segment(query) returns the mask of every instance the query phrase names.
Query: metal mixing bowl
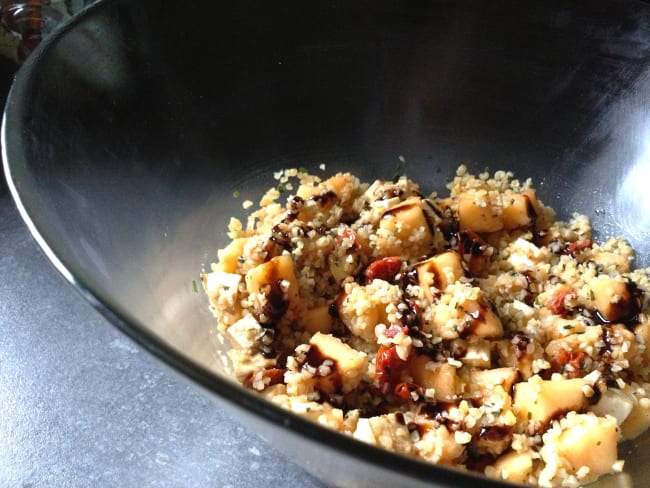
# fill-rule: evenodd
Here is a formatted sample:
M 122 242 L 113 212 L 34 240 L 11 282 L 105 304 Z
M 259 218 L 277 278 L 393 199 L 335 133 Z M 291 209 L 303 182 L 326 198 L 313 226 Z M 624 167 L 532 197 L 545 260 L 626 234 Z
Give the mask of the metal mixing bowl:
M 53 263 L 108 320 L 171 367 L 203 387 L 217 403 L 332 486 L 497 486 L 482 478 L 400 457 L 329 431 L 270 405 L 223 375 L 206 300 L 193 286 L 201 270 L 216 258 L 216 248 L 225 244 L 228 217 L 243 215 L 241 203 L 273 185 L 272 171 L 302 165 L 315 171 L 325 162 L 328 173 L 350 169 L 364 179 L 389 178 L 402 156 L 406 173 L 428 190 L 441 190 L 457 165 L 466 162 L 471 169 L 507 169 L 522 177 L 532 177 L 541 199 L 565 217 L 574 211 L 590 215 L 599 239 L 622 233 L 638 251 L 637 265 L 650 265 L 650 49 L 650 10 L 641 2 L 512 2 L 264 1 L 215 2 L 211 0 L 107 0 L 93 6 L 44 42 L 19 71 L 5 111 L 2 140 L 5 170 L 15 199 L 28 226 Z M 620 450 L 627 461 L 625 474 L 604 478 L 597 487 L 642 486 L 649 476 L 650 441 L 647 435 Z

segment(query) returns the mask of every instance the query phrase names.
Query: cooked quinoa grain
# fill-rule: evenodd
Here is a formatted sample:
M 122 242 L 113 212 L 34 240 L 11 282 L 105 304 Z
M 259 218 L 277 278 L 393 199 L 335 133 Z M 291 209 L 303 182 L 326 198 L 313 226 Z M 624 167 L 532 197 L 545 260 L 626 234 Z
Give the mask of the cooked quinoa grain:
M 417 184 L 406 178 L 368 184 L 345 172 L 323 180 L 301 168 L 276 172 L 277 185 L 266 193 L 245 223 L 233 218 L 228 227 L 231 242 L 218 252 L 219 261 L 201 277 L 220 331 L 232 344 L 229 356 L 238 380 L 274 403 L 365 442 L 428 461 L 483 473 L 491 477 L 543 486 L 577 486 L 625 468 L 617 453 L 618 442 L 638 436 L 650 425 L 650 327 L 649 283 L 650 269 L 632 269 L 633 249 L 621 238 L 594 243 L 588 218 L 579 214 L 562 222 L 538 199 L 530 181 L 520 181 L 504 170 L 476 176 L 460 165 L 445 197 L 423 196 Z

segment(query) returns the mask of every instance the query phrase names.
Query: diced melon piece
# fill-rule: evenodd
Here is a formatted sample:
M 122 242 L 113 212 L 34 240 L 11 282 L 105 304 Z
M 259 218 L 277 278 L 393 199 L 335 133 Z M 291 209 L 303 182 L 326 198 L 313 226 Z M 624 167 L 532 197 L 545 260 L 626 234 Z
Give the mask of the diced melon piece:
M 587 383 L 583 378 L 548 380 L 543 380 L 537 375 L 532 377 L 526 382 L 520 382 L 515 385 L 515 390 L 513 406 L 520 421 L 528 421 L 539 422 L 544 426 L 554 417 L 559 414 L 571 411 L 579 411 L 585 408 L 587 404 L 587 399 L 582 389 Z
M 298 286 L 294 271 L 293 259 L 290 255 L 285 254 L 273 258 L 269 261 L 261 264 L 249 270 L 245 277 L 247 291 L 251 294 L 259 294 L 268 285 L 273 290 L 280 286 L 280 282 L 285 281 L 289 283 L 288 293 L 288 298 L 291 300 L 296 298 L 298 293 Z
M 458 201 L 458 212 L 459 226 L 461 230 L 468 229 L 478 233 L 485 232 L 495 232 L 503 229 L 503 223 L 502 216 L 498 214 L 490 199 L 486 196 L 479 196 L 473 193 L 461 195 Z
M 328 334 L 331 332 L 333 323 L 332 318 L 329 312 L 329 306 L 325 305 L 304 312 L 302 318 L 302 324 L 305 329 L 306 330 L 313 335 L 318 332 Z
M 419 284 L 427 293 L 432 286 L 444 292 L 448 285 L 457 281 L 466 274 L 463 269 L 461 256 L 455 250 L 450 250 L 438 254 L 416 265 Z
M 463 380 L 463 398 L 471 401 L 474 406 L 488 406 L 493 413 L 498 416 L 505 425 L 516 425 L 517 419 L 512 410 L 511 386 L 517 379 L 516 371 L 511 375 L 507 368 L 503 368 L 503 372 L 496 370 L 494 375 L 490 374 L 492 370 L 463 369 L 460 373 Z M 493 439 L 488 436 L 477 440 L 476 448 L 486 449 L 495 454 L 500 454 L 508 445 L 503 442 L 505 438 Z
M 353 305 L 348 307 L 346 302 L 349 296 L 346 296 L 341 302 L 341 306 L 339 306 L 339 315 L 342 321 L 353 334 L 367 340 L 373 340 L 375 337 L 375 326 L 384 320 L 381 320 L 387 316 L 384 305 L 380 303 L 376 304 L 369 303 L 369 307 L 364 308 L 364 314 L 357 313 L 360 311 Z M 356 295 L 359 296 L 361 292 L 357 292 Z M 352 304 L 357 302 L 350 301 Z
M 533 466 L 532 453 L 528 451 L 521 452 L 511 451 L 497 458 L 491 470 L 500 478 L 515 483 L 527 483 L 528 479 L 532 472 Z
M 600 313 L 607 321 L 612 322 L 624 318 L 630 314 L 632 305 L 632 298 L 625 280 L 602 275 L 590 281 L 590 287 L 593 294 L 593 301 L 595 306 Z
M 339 198 L 341 198 L 346 195 L 348 189 L 355 185 L 355 178 L 349 173 L 339 173 L 324 181 L 322 184 L 323 187 L 330 189 L 336 193 Z
M 417 231 L 422 231 L 423 235 L 418 238 L 418 246 L 424 248 L 433 244 L 433 238 L 422 207 L 422 200 L 418 197 L 413 197 L 402 202 L 398 205 L 387 210 L 382 216 L 379 223 L 379 228 L 377 234 L 377 246 L 384 255 L 401 255 L 405 244 L 408 243 L 410 237 Z
M 418 355 L 414 354 L 409 358 L 407 368 L 409 374 L 413 379 L 415 383 L 426 389 L 434 388 L 434 398 L 439 401 L 449 401 L 453 400 L 457 397 L 459 390 L 459 381 L 456 368 L 447 363 L 441 363 L 435 362 L 429 357 L 425 355 Z
M 589 478 L 611 472 L 614 464 L 617 460 L 617 443 L 618 435 L 616 421 L 613 417 L 598 417 L 587 413 L 568 417 L 562 424 L 562 431 L 555 445 L 559 457 L 565 459 L 576 472 L 584 466 L 589 467 Z
M 349 173 L 339 173 L 316 185 L 310 184 L 301 184 L 296 191 L 296 195 L 306 201 L 304 207 L 298 213 L 297 219 L 304 221 L 312 220 L 318 211 L 329 210 L 336 202 L 344 206 L 348 200 L 354 196 L 354 189 L 356 186 L 356 178 Z M 336 197 L 330 198 L 332 192 Z
M 339 198 L 343 195 L 345 189 L 355 182 L 353 182 L 354 177 L 348 173 L 338 173 L 317 185 L 309 184 L 301 184 L 295 194 L 304 200 L 315 197 L 328 191 L 333 191 Z
M 304 184 L 301 184 L 296 191 L 296 195 L 304 200 L 306 200 L 315 196 L 322 192 L 322 188 L 318 185 L 308 183 Z
M 390 303 L 395 303 L 400 300 L 401 294 L 399 287 L 380 279 L 376 279 L 367 285 L 363 286 L 355 283 L 347 284 L 345 288 L 346 292 L 341 299 L 337 300 L 339 316 L 344 325 L 355 335 L 360 337 L 367 341 L 376 341 L 375 328 L 379 323 L 388 324 L 388 316 L 386 307 Z
M 471 230 L 465 229 L 457 233 L 458 243 L 458 251 L 462 256 L 462 258 L 471 276 L 486 278 L 488 268 L 490 264 L 492 250 L 490 244 L 478 234 Z
M 452 285 L 433 306 L 434 310 L 431 318 L 424 323 L 425 327 L 431 327 L 436 334 L 444 339 L 455 339 L 459 337 L 470 339 L 478 338 L 495 339 L 503 337 L 503 327 L 501 321 L 494 311 L 484 294 L 479 288 L 462 283 L 457 283 Z
M 504 339 L 497 342 L 496 347 L 496 351 L 498 355 L 498 364 L 501 366 L 514 367 L 520 372 L 522 379 L 526 380 L 534 375 L 533 368 L 533 361 L 537 358 L 542 357 L 544 351 L 539 343 L 533 339 L 516 336 L 512 339 Z
M 531 188 L 529 188 L 520 193 L 527 198 L 530 205 L 528 209 L 535 225 L 535 230 L 540 230 L 547 229 L 551 223 L 554 215 L 554 212 L 548 208 L 543 206 L 537 198 L 535 190 Z
M 421 432 L 420 439 L 414 444 L 418 455 L 431 462 L 439 464 L 452 464 L 463 455 L 465 448 L 465 444 L 458 443 L 455 438 L 455 433 L 449 431 L 445 425 L 438 425 L 433 421 L 419 421 L 417 429 Z
M 473 300 L 467 299 L 460 304 L 460 308 L 471 317 L 469 332 L 464 334 L 470 336 L 496 339 L 503 337 L 503 328 L 501 320 L 494 312 L 490 306 L 482 300 Z
M 399 421 L 396 414 L 391 413 L 389 414 L 367 418 L 360 418 L 356 425 L 356 429 L 353 435 L 355 438 L 364 442 L 391 450 L 400 453 L 407 454 L 411 454 L 413 450 L 413 446 L 410 433 L 407 427 L 404 423 Z
M 479 339 L 469 341 L 466 346 L 466 351 L 463 357 L 460 358 L 464 365 L 480 368 L 490 368 L 491 364 L 491 343 L 487 340 L 479 338 Z
M 615 351 L 613 357 L 618 360 L 627 359 L 631 365 L 635 361 L 641 360 L 641 356 L 638 351 L 639 346 L 637 342 L 637 336 L 622 323 L 608 325 L 609 332 L 608 339 L 611 345 L 616 347 L 620 347 L 620 351 Z
M 309 396 L 316 391 L 329 395 L 341 393 L 343 386 L 342 375 L 340 374 L 338 365 L 332 358 L 326 357 L 320 357 L 320 351 L 316 349 L 310 353 L 316 356 L 324 362 L 328 360 L 331 364 L 326 363 L 325 367 L 321 368 L 322 363 L 312 365 L 307 372 L 303 368 L 295 369 L 293 364 L 284 374 L 284 381 L 286 385 L 287 393 L 292 396 L 301 397 Z M 312 373 L 312 367 L 317 369 Z
M 506 368 L 480 369 L 475 369 L 470 372 L 470 380 L 473 387 L 477 388 L 483 392 L 485 396 L 489 396 L 490 392 L 499 386 L 506 392 L 509 392 L 518 377 L 518 371 L 514 368 L 504 367 Z
M 235 273 L 237 268 L 239 259 L 243 254 L 243 250 L 248 238 L 242 237 L 233 239 L 225 248 L 218 250 L 218 262 L 215 269 L 228 273 Z
M 333 360 L 336 364 L 336 371 L 340 374 L 342 382 L 342 391 L 345 393 L 351 391 L 358 386 L 367 367 L 368 359 L 366 354 L 356 350 L 343 342 L 339 339 L 330 335 L 317 332 L 310 340 L 310 346 L 318 348 L 322 356 Z
M 502 216 L 504 228 L 508 230 L 527 227 L 533 223 L 536 213 L 528 195 L 521 194 L 503 195 L 503 205 Z

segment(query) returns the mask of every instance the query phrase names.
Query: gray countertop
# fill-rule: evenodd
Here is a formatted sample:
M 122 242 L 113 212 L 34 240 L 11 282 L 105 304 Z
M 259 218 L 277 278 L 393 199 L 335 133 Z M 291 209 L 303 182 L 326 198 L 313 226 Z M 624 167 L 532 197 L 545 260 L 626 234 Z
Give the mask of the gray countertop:
M 4 179 L 0 177 L 0 486 L 5 487 L 213 487 L 283 486 L 307 488 L 321 485 L 259 437 L 234 421 L 214 403 L 208 394 L 194 386 L 137 346 L 99 315 L 57 272 L 34 241 L 20 218 L 6 187 Z

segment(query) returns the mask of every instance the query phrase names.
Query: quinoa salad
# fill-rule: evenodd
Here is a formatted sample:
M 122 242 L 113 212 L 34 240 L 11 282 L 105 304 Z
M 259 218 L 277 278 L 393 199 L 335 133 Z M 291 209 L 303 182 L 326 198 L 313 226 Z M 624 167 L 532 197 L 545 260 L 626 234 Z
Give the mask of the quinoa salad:
M 641 435 L 650 424 L 650 269 L 633 269 L 633 249 L 622 237 L 594 243 L 589 218 L 577 214 L 562 222 L 538 198 L 530 180 L 519 180 L 507 171 L 473 175 L 461 165 L 447 186 L 447 195 L 423 195 L 417 183 L 403 176 L 386 181 L 362 182 L 351 173 L 339 173 L 325 179 L 298 168 L 276 172 L 277 185 L 260 198 L 245 222 L 232 218 L 228 227 L 230 243 L 218 252 L 218 261 L 201 277 L 220 334 L 230 342 L 229 360 L 237 380 L 273 403 L 354 438 L 405 455 L 513 482 L 545 486 L 580 486 L 608 473 L 624 471 L 617 444 Z

